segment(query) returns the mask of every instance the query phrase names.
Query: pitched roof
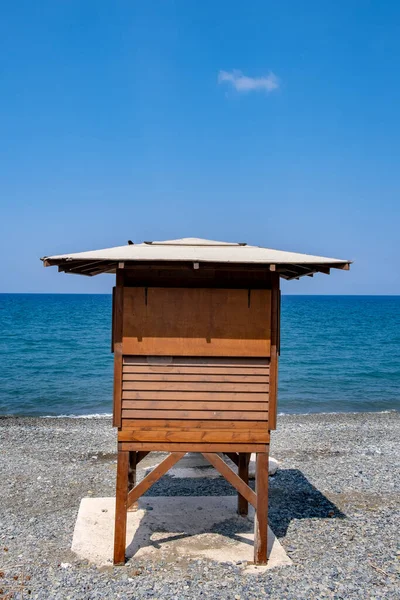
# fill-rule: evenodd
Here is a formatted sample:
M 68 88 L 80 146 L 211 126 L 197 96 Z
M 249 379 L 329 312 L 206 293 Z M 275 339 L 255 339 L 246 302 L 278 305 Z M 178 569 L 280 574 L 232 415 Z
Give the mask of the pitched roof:
M 128 243 L 127 245 L 98 250 L 51 256 L 41 258 L 45 266 L 57 265 L 61 271 L 92 275 L 105 272 L 114 272 L 120 262 L 127 263 L 132 267 L 138 262 L 208 263 L 254 265 L 266 265 L 272 270 L 276 270 L 284 277 L 288 279 L 310 274 L 318 271 L 329 272 L 329 268 L 349 269 L 350 261 L 345 260 L 290 252 L 248 245 L 244 243 L 235 243 L 194 238 L 182 238 L 182 239 L 146 242 L 138 244 Z

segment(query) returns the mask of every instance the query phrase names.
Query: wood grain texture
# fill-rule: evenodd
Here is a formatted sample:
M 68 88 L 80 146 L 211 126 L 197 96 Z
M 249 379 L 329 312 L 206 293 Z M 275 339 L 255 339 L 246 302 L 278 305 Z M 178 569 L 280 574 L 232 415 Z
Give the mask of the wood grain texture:
M 279 333 L 280 293 L 279 287 L 280 283 L 278 274 L 271 274 L 272 280 L 271 309 L 271 351 L 270 374 L 269 389 L 270 415 L 269 426 L 270 430 L 276 429 L 277 415 L 277 396 L 278 374 L 278 348 L 280 331 Z
M 147 369 L 168 368 L 187 367 L 194 368 L 196 373 L 200 367 L 200 369 L 212 367 L 211 368 L 227 367 L 236 369 L 239 368 L 266 368 L 269 364 L 269 357 L 252 357 L 250 362 L 248 358 L 234 357 L 215 357 L 205 356 L 201 357 L 179 356 L 164 356 L 150 355 L 146 356 L 136 355 L 124 355 L 124 365 L 131 366 L 143 367 Z
M 123 276 L 123 270 L 118 268 L 116 275 L 116 283 L 115 290 L 113 294 L 112 317 L 112 324 L 113 322 L 112 333 L 113 337 L 112 342 L 114 353 L 114 375 L 113 398 L 113 427 L 121 427 L 122 388 L 122 344 L 123 322 L 123 305 L 124 299 Z
M 229 401 L 202 401 L 201 396 L 198 401 L 164 400 L 123 400 L 123 410 L 147 409 L 172 410 L 200 410 L 213 412 L 214 411 L 238 410 L 253 411 L 264 411 L 268 412 L 268 402 L 257 402 Z
M 236 420 L 249 421 L 253 420 L 268 421 L 268 412 L 252 412 L 230 411 L 211 411 L 207 410 L 203 411 L 183 410 L 165 410 L 137 409 L 132 410 L 122 410 L 122 419 L 133 418 L 153 419 L 157 418 L 170 420 L 174 418 L 182 420 L 183 419 L 220 420 Z
M 150 377 L 151 381 L 157 379 L 150 376 L 155 375 L 174 377 L 181 374 L 194 377 L 190 380 L 196 381 L 198 377 L 213 376 L 209 381 L 214 381 L 214 377 L 219 375 L 225 377 L 227 381 L 236 381 L 239 376 L 244 376 L 244 381 L 248 380 L 250 376 L 257 377 L 257 382 L 259 377 L 268 377 L 269 373 L 269 365 L 264 367 L 250 366 L 237 367 L 233 365 L 226 365 L 212 366 L 204 365 L 183 366 L 170 364 L 165 366 L 153 365 L 146 366 L 142 365 L 133 365 L 124 363 L 124 373 L 127 380 L 131 377 L 132 380 L 139 379 L 142 377 Z
M 246 485 L 248 485 L 249 479 L 249 468 L 250 454 L 242 452 L 238 454 L 238 463 L 237 461 L 238 469 L 238 475 Z M 238 503 L 237 510 L 238 514 L 243 515 L 248 515 L 248 500 L 238 491 Z M 269 439 L 266 440 L 269 441 Z
M 132 419 L 122 419 L 122 430 L 128 429 L 139 430 L 147 430 L 163 428 L 171 430 L 176 429 L 190 431 L 196 429 L 203 429 L 235 430 L 246 429 L 267 431 L 267 423 L 264 421 L 239 421 L 221 420 L 217 421 L 207 420 L 202 420 L 154 419 L 141 419 L 136 418 Z
M 122 343 L 114 343 L 114 371 L 113 394 L 113 427 L 121 427 L 122 411 Z
M 187 442 L 183 443 L 167 442 L 119 442 L 120 449 L 126 451 L 136 450 L 141 451 L 181 452 L 179 451 L 190 452 L 215 452 L 219 453 L 232 452 L 246 452 L 250 453 L 261 452 L 265 452 L 269 445 L 254 443 L 249 444 L 233 443 L 191 443 Z
M 245 383 L 239 382 L 235 383 L 217 382 L 202 382 L 170 381 L 166 382 L 150 381 L 128 381 L 124 380 L 123 389 L 127 391 L 131 390 L 140 391 L 156 391 L 161 389 L 166 392 L 171 391 L 175 392 L 179 391 L 214 392 L 246 392 L 267 393 L 269 389 L 269 385 L 263 382 L 257 383 Z
M 129 460 L 129 451 L 118 451 L 117 468 L 116 495 L 115 531 L 114 532 L 114 564 L 118 564 L 120 565 L 125 563 L 126 533 L 127 511 L 128 506 L 127 502 L 128 494 L 128 482 Z
M 131 430 L 125 430 L 118 432 L 118 441 L 125 442 L 131 441 L 156 442 L 176 442 L 180 443 L 191 442 L 198 443 L 202 442 L 219 443 L 269 443 L 269 435 L 267 431 L 247 430 L 226 431 L 214 430 L 196 430 L 188 431 L 160 429 L 160 430 L 139 431 Z
M 196 387 L 192 386 L 192 391 L 171 391 L 167 392 L 163 391 L 123 391 L 122 396 L 123 400 L 179 400 L 226 401 L 239 401 L 243 402 L 262 401 L 268 401 L 268 393 L 240 392 L 202 392 L 196 391 Z M 159 389 L 163 389 L 161 384 Z
M 185 381 L 186 382 L 205 383 L 210 384 L 215 382 L 222 383 L 234 384 L 238 383 L 243 384 L 265 384 L 269 376 L 262 373 L 257 375 L 237 374 L 236 369 L 233 374 L 229 374 L 220 370 L 220 374 L 200 373 L 196 374 L 188 373 L 180 373 L 175 370 L 170 373 L 156 374 L 151 372 L 141 373 L 127 372 L 127 367 L 124 366 L 124 371 L 123 378 L 124 382 L 133 382 L 137 385 L 143 382 L 155 382 L 172 383 Z M 140 390 L 140 387 L 135 388 Z
M 257 498 L 254 522 L 254 564 L 267 564 L 268 532 L 268 484 L 269 480 L 268 465 L 268 452 L 257 453 L 256 462 L 256 494 Z
M 150 355 L 210 356 L 270 356 L 270 295 L 270 290 L 252 290 L 250 304 L 247 290 L 233 289 L 151 288 L 134 287 L 125 288 L 123 330 L 123 354 Z
M 207 431 L 211 429 L 221 431 L 254 430 L 262 433 L 262 437 L 244 439 L 241 441 L 266 441 L 268 426 L 269 396 L 269 357 L 240 359 L 224 357 L 220 358 L 152 357 L 134 357 L 130 356 L 123 359 L 122 427 L 137 431 L 150 430 L 171 429 L 189 432 L 197 428 Z M 258 375 L 238 375 L 237 370 L 245 371 L 249 369 L 259 371 Z M 152 368 L 170 369 L 168 374 L 153 374 Z M 180 441 L 177 433 L 171 439 L 177 442 L 191 440 L 185 433 Z M 131 371 L 140 367 L 147 372 L 140 374 L 137 380 L 131 378 L 138 376 Z M 218 374 L 203 374 L 202 370 L 211 368 L 218 370 Z M 140 435 L 140 441 L 154 441 L 154 437 L 145 438 Z M 198 374 L 187 373 L 187 368 L 197 370 Z M 227 441 L 226 435 L 222 432 L 220 442 Z M 192 442 L 200 439 L 197 433 Z M 217 437 L 213 436 L 211 440 L 218 442 Z M 245 378 L 251 376 L 252 382 Z M 245 426 L 248 421 L 252 424 Z

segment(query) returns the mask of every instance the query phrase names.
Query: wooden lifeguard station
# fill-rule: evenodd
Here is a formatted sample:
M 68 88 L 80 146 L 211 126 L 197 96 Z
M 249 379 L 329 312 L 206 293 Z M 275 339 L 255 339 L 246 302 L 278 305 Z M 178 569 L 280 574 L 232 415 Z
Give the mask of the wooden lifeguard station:
M 57 265 L 59 271 L 92 276 L 101 273 L 116 273 L 116 285 L 113 289 L 112 348 L 114 355 L 114 388 L 113 423 L 118 429 L 118 451 L 114 564 L 125 563 L 127 509 L 188 452 L 199 452 L 238 490 L 238 513 L 247 514 L 249 501 L 255 508 L 255 537 L 254 560 L 258 565 L 267 563 L 268 497 L 268 460 L 270 433 L 276 427 L 278 358 L 280 347 L 280 299 L 279 278 L 296 279 L 319 272 L 329 274 L 331 268 L 349 269 L 349 261 L 267 249 L 243 244 L 187 238 L 176 240 L 128 245 L 109 249 L 42 258 L 45 266 Z M 136 465 L 151 451 L 169 451 L 168 457 L 140 482 L 136 484 Z M 256 453 L 256 493 L 248 485 L 248 466 L 251 453 Z M 237 466 L 237 472 L 233 471 L 220 455 L 227 455 Z

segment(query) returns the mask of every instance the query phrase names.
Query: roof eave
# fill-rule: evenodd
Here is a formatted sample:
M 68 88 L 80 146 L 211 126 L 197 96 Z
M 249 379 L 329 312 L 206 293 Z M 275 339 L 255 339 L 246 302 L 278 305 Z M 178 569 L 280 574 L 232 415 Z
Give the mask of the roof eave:
M 349 270 L 353 261 L 344 261 L 328 263 L 296 263 L 296 264 L 285 262 L 257 262 L 247 263 L 228 261 L 223 263 L 211 260 L 195 261 L 201 264 L 208 264 L 238 266 L 240 265 L 244 268 L 260 268 L 267 267 L 270 271 L 275 271 L 282 277 L 286 279 L 298 279 L 304 276 L 312 276 L 316 273 L 330 274 L 330 269 Z M 160 260 L 121 261 L 117 260 L 95 260 L 81 259 L 75 260 L 71 257 L 56 259 L 49 257 L 45 257 L 41 259 L 45 267 L 54 266 L 58 266 L 59 272 L 64 272 L 89 276 L 105 273 L 115 273 L 119 263 L 123 263 L 127 267 L 133 267 L 141 263 L 163 263 L 170 262 L 176 264 L 189 265 L 194 261 L 184 260 L 170 260 L 166 261 Z

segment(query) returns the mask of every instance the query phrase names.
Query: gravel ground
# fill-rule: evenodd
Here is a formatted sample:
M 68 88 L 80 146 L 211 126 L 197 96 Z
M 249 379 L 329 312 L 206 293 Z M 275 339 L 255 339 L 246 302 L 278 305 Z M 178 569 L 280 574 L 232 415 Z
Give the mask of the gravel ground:
M 276 599 L 305 599 L 400 598 L 399 565 L 400 551 L 398 534 L 399 516 L 399 412 L 386 413 L 286 416 L 280 417 L 278 431 L 273 434 L 272 455 L 281 461 L 281 469 L 270 481 L 270 524 L 293 561 L 293 566 L 275 569 L 258 576 L 242 575 L 242 565 L 217 564 L 207 560 L 189 560 L 185 558 L 175 564 L 131 561 L 124 567 L 97 568 L 77 559 L 70 550 L 73 530 L 80 501 L 83 496 L 109 496 L 114 494 L 116 463 L 116 436 L 109 419 L 68 419 L 0 418 L 0 598 L 75 599 L 151 599 L 213 598 L 239 600 L 267 598 Z M 222 479 L 194 480 L 165 477 L 149 491 L 153 495 L 197 495 L 234 493 Z M 226 524 L 227 534 L 233 525 L 228 518 Z

